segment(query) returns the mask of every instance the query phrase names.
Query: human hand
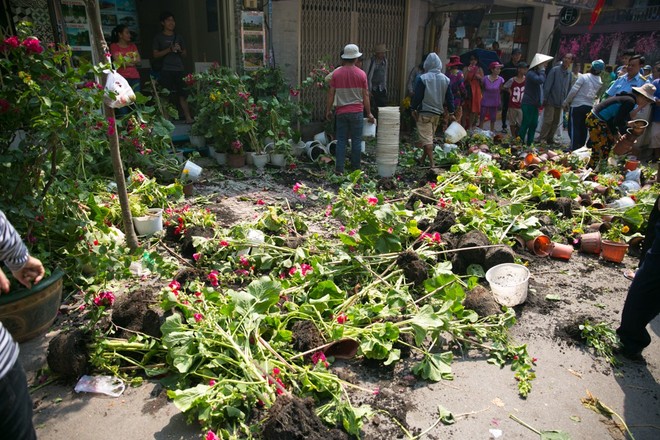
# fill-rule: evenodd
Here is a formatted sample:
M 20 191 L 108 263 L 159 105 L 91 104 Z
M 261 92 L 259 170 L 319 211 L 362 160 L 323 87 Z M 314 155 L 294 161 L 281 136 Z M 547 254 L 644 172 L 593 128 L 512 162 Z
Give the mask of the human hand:
M 10 283 L 3 270 L 1 268 L 0 270 L 0 294 L 3 293 L 9 293 Z
M 40 260 L 31 256 L 21 269 L 11 272 L 17 280 L 26 287 L 30 288 L 41 281 L 45 274 L 45 270 Z
M 367 116 L 369 123 L 373 124 L 375 122 L 375 118 L 372 113 L 369 113 Z
M 332 121 L 332 112 L 331 110 L 327 110 L 325 114 L 326 120 L 330 121 L 331 119 Z

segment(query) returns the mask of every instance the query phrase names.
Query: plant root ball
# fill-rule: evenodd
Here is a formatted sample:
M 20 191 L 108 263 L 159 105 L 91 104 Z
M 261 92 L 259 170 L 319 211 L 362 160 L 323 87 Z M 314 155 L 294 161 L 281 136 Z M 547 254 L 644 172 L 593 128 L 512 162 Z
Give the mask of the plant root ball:
M 59 333 L 49 343 L 47 355 L 47 362 L 51 371 L 68 379 L 76 379 L 87 372 L 88 368 L 88 352 L 87 345 L 89 341 L 88 335 L 81 329 L 74 329 L 70 331 Z
M 458 252 L 460 258 L 466 267 L 472 264 L 484 265 L 487 248 L 482 247 L 490 244 L 487 236 L 479 230 L 473 230 L 462 236 L 459 242 L 459 249 L 476 247 L 474 249 Z
M 412 210 L 416 202 L 419 201 L 423 204 L 433 205 L 436 203 L 436 199 L 430 187 L 424 186 L 425 187 L 416 188 L 406 203 L 406 209 Z
M 349 440 L 348 434 L 338 429 L 329 429 L 316 414 L 314 408 L 314 402 L 311 398 L 301 399 L 294 396 L 280 395 L 269 409 L 263 422 L 262 436 L 264 440 Z
M 299 352 L 305 352 L 320 346 L 324 345 L 325 342 L 314 322 L 307 320 L 302 320 L 294 323 L 292 327 L 293 348 Z M 307 357 L 311 358 L 311 354 Z
M 395 180 L 391 177 L 383 177 L 378 180 L 377 184 L 377 188 L 381 190 L 395 190 L 397 189 L 397 185 Z
M 194 226 L 185 230 L 184 236 L 181 241 L 181 255 L 185 258 L 192 259 L 194 254 L 196 250 L 193 244 L 193 237 L 198 236 L 206 238 L 213 238 L 214 234 L 214 230 L 211 228 L 205 228 Z
M 572 208 L 573 200 L 566 197 L 560 197 L 554 200 L 549 200 L 542 202 L 537 205 L 538 208 L 544 210 L 550 210 L 554 212 L 562 214 L 566 218 L 573 218 Z
M 475 288 L 467 292 L 465 300 L 462 302 L 465 308 L 475 311 L 478 315 L 481 318 L 501 313 L 501 309 L 499 305 L 495 300 L 491 292 L 481 285 L 477 285 Z
M 416 286 L 421 285 L 428 277 L 428 273 L 429 269 L 427 264 L 418 257 L 417 254 L 411 251 L 406 251 L 397 256 L 397 265 L 403 270 L 405 278 L 408 282 L 412 282 Z
M 124 294 L 117 299 L 112 310 L 112 322 L 123 329 L 131 330 L 145 333 L 151 336 L 158 337 L 161 335 L 160 326 L 163 321 L 163 313 L 149 307 L 155 302 L 155 292 L 146 288 L 141 289 Z M 122 330 L 120 337 L 130 337 L 133 333 Z
M 488 271 L 487 270 L 497 265 L 505 263 L 514 263 L 514 253 L 512 249 L 505 245 L 496 247 L 490 248 L 486 251 L 484 270 Z
M 437 232 L 443 234 L 447 232 L 456 222 L 456 217 L 452 211 L 444 209 L 439 210 L 431 227 L 431 232 Z

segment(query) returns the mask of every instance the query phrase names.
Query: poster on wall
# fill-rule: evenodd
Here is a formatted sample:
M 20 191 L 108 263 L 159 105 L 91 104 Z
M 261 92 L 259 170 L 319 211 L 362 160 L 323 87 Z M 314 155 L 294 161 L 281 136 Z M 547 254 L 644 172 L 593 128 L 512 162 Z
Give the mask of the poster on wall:
M 62 15 L 64 22 L 64 27 L 68 43 L 77 56 L 82 56 L 91 60 L 92 51 L 89 25 L 83 0 L 61 0 L 61 7 Z M 101 0 L 99 3 L 101 23 L 105 39 L 109 44 L 112 31 L 117 25 L 126 24 L 132 33 L 134 42 L 138 42 L 139 32 L 135 0 Z
M 264 27 L 264 13 L 255 11 L 243 11 L 241 21 L 241 36 L 243 60 L 243 65 L 246 70 L 254 70 L 263 67 L 265 62 L 266 45 Z

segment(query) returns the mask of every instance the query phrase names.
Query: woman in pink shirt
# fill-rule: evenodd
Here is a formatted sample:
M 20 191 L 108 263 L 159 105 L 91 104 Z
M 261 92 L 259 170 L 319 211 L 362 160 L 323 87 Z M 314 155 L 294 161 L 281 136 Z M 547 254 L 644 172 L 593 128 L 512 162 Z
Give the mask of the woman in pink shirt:
M 115 63 L 119 63 L 123 66 L 116 71 L 125 78 L 134 91 L 140 91 L 140 75 L 136 66 L 140 64 L 141 59 L 136 45 L 131 42 L 132 36 L 129 28 L 125 25 L 118 25 L 113 30 L 111 36 L 110 52 Z
M 492 62 L 489 66 L 490 74 L 483 78 L 483 95 L 481 103 L 481 109 L 479 127 L 483 129 L 485 117 L 488 116 L 490 124 L 490 131 L 494 131 L 496 116 L 497 118 L 497 110 L 501 105 L 501 90 L 505 80 L 499 75 L 502 65 L 497 62 Z

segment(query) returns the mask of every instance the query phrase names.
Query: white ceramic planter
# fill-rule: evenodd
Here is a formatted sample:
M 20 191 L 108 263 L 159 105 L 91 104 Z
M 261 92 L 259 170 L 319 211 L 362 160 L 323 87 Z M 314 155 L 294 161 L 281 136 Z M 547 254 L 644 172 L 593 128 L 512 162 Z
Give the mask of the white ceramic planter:
M 268 162 L 269 158 L 269 154 L 264 154 L 250 153 L 254 166 L 258 169 L 263 169 Z
M 286 157 L 284 154 L 278 153 L 271 153 L 270 157 L 271 165 L 283 168 L 286 164 Z
M 223 152 L 216 152 L 215 155 L 216 162 L 220 165 L 223 166 L 227 164 L 227 153 Z
M 134 217 L 133 221 L 137 234 L 141 236 L 151 235 L 163 229 L 162 214 L 162 209 L 158 208 L 152 208 L 147 211 L 149 212 L 146 216 L 138 217 Z

